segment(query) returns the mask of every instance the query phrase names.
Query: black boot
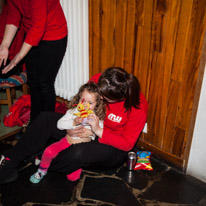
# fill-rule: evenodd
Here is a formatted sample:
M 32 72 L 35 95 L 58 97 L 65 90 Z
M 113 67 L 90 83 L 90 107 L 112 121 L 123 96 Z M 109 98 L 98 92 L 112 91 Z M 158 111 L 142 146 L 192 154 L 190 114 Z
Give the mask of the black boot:
M 16 164 L 13 163 L 12 160 L 10 160 L 6 158 L 2 155 L 0 157 L 0 184 L 3 184 L 15 181 L 17 179 L 18 175 L 17 169 L 16 168 Z

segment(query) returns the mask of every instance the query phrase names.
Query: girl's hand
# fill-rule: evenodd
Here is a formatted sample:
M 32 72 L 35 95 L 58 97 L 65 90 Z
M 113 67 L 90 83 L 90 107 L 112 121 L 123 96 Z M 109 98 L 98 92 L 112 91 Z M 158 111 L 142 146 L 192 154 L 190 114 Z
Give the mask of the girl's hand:
M 99 118 L 93 113 L 89 115 L 88 118 L 90 121 L 88 121 L 89 126 L 90 125 L 93 132 L 94 133 L 99 137 L 101 138 L 102 136 L 103 130 L 99 125 Z
M 74 120 L 74 126 L 80 125 L 82 122 L 82 118 L 80 117 L 76 117 Z
M 5 66 L 8 58 L 9 52 L 9 51 L 8 47 L 7 47 L 0 45 L 0 66 L 3 65 Z

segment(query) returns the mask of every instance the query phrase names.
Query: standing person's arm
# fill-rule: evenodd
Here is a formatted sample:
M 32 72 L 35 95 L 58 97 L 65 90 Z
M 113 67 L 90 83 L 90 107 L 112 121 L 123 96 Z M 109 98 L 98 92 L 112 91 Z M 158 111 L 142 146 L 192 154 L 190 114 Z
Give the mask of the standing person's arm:
M 31 14 L 32 21 L 32 25 L 30 29 L 29 29 L 27 33 L 23 44 L 20 51 L 19 51 L 9 65 L 2 70 L 2 73 L 6 73 L 15 67 L 28 53 L 31 50 L 32 46 L 37 46 L 41 40 L 45 32 L 47 23 L 47 9 L 48 11 L 47 4 L 47 0 L 40 0 L 42 1 L 36 0 L 32 0 L 31 3 L 31 7 L 27 8 Z M 14 11 L 16 15 L 17 13 L 11 2 L 9 6 L 10 10 L 10 14 L 13 10 Z M 8 21 L 13 21 L 12 14 L 11 14 Z M 18 21 L 13 24 L 18 24 Z M 4 59 L 4 63 L 5 65 L 5 61 Z M 7 57 L 8 59 L 8 54 Z
M 6 60 L 7 62 L 9 52 L 9 48 L 11 44 L 18 29 L 18 27 L 17 26 L 10 24 L 12 25 L 6 25 L 4 35 L 2 42 L 0 46 L 0 67 L 3 63 L 4 67 L 6 64 Z
M 21 49 L 16 55 L 13 59 L 8 66 L 5 67 L 2 71 L 2 73 L 6 73 L 12 69 L 25 57 L 32 47 L 32 45 L 30 45 L 24 42 L 21 48 Z

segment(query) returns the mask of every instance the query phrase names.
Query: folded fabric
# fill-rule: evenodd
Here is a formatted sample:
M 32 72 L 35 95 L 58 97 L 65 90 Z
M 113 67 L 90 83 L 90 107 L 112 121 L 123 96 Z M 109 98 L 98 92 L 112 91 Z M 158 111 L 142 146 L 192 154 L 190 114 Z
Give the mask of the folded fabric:
M 4 88 L 3 89 L 19 86 L 22 85 L 27 82 L 27 75 L 25 71 L 23 72 L 21 72 L 20 75 L 13 75 L 6 79 L 1 79 L 0 77 L 0 88 Z

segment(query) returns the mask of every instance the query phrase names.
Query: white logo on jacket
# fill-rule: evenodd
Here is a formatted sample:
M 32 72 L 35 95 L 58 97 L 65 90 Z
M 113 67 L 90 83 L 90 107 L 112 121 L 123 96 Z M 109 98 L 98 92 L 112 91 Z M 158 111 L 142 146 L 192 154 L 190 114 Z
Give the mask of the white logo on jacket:
M 116 116 L 116 115 L 112 113 L 108 115 L 108 119 L 114 122 L 116 122 L 120 123 L 120 122 L 122 119 L 122 117 Z

